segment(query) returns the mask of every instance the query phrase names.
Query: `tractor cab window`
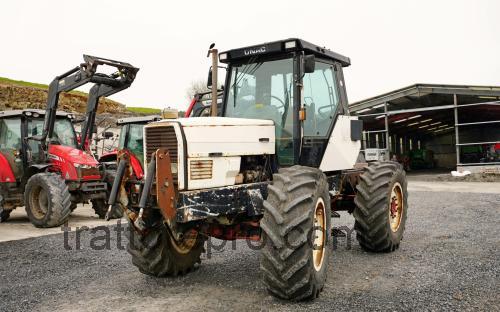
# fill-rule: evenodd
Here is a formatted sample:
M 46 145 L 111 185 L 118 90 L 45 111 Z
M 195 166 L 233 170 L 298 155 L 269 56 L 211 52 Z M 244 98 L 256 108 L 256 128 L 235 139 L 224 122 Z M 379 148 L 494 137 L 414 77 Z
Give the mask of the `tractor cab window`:
M 0 119 L 0 150 L 12 152 L 14 150 L 19 151 L 21 148 L 21 121 L 19 117 L 14 119 Z
M 303 78 L 303 99 L 306 110 L 306 119 L 303 124 L 303 128 L 304 136 L 308 136 L 325 137 L 333 121 L 339 101 L 334 69 L 333 65 L 320 62 L 316 62 L 314 73 L 306 73 Z
M 119 138 L 118 147 L 120 150 L 125 148 L 125 144 L 127 133 L 128 125 L 126 124 L 124 125 L 122 125 Z
M 143 149 L 143 130 L 144 124 L 130 124 L 129 126 L 128 139 L 127 137 L 128 150 L 134 154 L 137 157 L 141 164 L 145 163 L 144 162 Z
M 262 62 L 248 63 L 240 65 L 233 65 L 230 74 L 230 86 L 227 96 L 227 102 L 224 115 L 228 117 L 263 119 L 271 120 L 275 123 L 278 159 L 281 165 L 290 165 L 294 163 L 293 145 L 293 58 Z
M 69 146 L 70 147 L 76 148 L 76 137 L 75 132 L 70 120 L 64 118 L 60 118 L 56 120 L 54 125 L 54 129 L 52 137 L 48 139 L 49 144 Z M 37 136 L 42 135 L 43 129 L 44 119 L 28 119 L 28 136 Z M 39 149 L 39 141 L 30 140 L 28 141 L 33 154 L 38 153 Z

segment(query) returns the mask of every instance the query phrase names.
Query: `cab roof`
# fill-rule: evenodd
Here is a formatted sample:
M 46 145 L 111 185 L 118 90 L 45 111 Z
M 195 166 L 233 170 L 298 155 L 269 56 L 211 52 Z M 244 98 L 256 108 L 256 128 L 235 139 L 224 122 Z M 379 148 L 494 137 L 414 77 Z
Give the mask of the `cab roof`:
M 45 110 L 37 109 L 25 109 L 21 110 L 12 110 L 0 111 L 0 118 L 9 117 L 20 116 L 24 115 L 29 117 L 35 115 L 33 114 L 37 114 L 40 116 L 44 116 L 46 112 Z M 61 117 L 74 118 L 74 114 L 62 111 L 57 111 L 56 116 Z
M 152 115 L 148 116 L 132 117 L 118 119 L 117 121 L 117 125 L 131 124 L 134 123 L 148 123 L 154 121 L 158 121 L 162 119 L 159 115 Z
M 313 54 L 317 56 L 333 60 L 339 62 L 344 67 L 350 66 L 350 59 L 347 57 L 332 51 L 324 47 L 319 46 L 298 38 L 290 38 L 287 39 L 276 41 L 234 49 L 219 53 L 219 58 L 220 62 L 225 63 L 261 55 L 270 55 L 296 51 L 303 51 L 309 54 Z

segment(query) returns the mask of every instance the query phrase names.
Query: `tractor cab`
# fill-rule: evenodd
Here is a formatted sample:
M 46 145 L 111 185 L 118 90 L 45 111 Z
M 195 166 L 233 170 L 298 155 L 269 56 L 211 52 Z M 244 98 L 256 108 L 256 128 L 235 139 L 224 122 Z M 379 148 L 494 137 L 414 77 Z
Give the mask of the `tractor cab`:
M 38 142 L 30 140 L 23 140 L 23 137 L 40 135 L 43 131 L 43 127 L 45 111 L 34 109 L 27 109 L 23 110 L 17 110 L 0 112 L 0 155 L 6 159 L 14 175 L 17 182 L 21 182 L 25 169 L 32 163 L 38 163 L 41 151 Z M 76 149 L 77 143 L 76 133 L 72 123 L 74 117 L 71 113 L 57 112 L 56 119 L 54 126 L 54 131 L 48 140 L 49 144 L 49 150 L 62 149 Z M 50 154 L 55 157 L 54 153 Z
M 270 119 L 275 123 L 277 152 L 280 165 L 289 165 L 300 164 L 318 167 L 331 135 L 338 114 L 347 114 L 347 98 L 343 78 L 342 68 L 350 65 L 349 58 L 299 39 L 287 39 L 278 41 L 226 51 L 219 54 L 219 61 L 228 65 L 223 101 L 223 116 L 228 117 L 263 119 Z
M 137 158 L 139 165 L 143 166 L 142 165 L 144 161 L 143 146 L 143 129 L 145 125 L 151 122 L 161 120 L 161 117 L 157 115 L 153 115 L 153 116 L 135 117 L 119 119 L 116 124 L 121 127 L 118 146 L 118 150 L 127 150 L 131 152 L 133 156 Z

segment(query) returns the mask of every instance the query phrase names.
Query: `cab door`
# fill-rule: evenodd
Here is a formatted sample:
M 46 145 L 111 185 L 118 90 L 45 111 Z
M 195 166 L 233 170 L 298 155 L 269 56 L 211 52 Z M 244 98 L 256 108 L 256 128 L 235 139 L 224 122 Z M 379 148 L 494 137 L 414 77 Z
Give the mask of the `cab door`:
M 336 67 L 334 63 L 317 59 L 314 72 L 305 74 L 302 80 L 302 105 L 305 109 L 306 113 L 306 119 L 302 121 L 302 137 L 303 137 L 299 162 L 302 165 L 313 167 L 319 167 L 325 151 L 330 136 L 338 114 L 343 111 L 341 103 L 338 80 L 338 76 L 336 72 Z
M 23 174 L 22 145 L 21 117 L 15 118 L 8 118 L 0 119 L 0 154 L 6 159 L 12 170 L 16 179 L 20 179 Z

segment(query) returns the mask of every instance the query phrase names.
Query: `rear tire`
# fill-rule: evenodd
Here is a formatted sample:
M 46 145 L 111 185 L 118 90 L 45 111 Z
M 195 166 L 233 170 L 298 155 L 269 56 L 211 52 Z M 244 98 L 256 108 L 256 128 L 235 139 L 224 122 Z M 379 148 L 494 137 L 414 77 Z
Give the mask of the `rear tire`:
M 32 176 L 27 182 L 24 195 L 25 206 L 27 214 L 31 222 L 34 226 L 42 228 L 55 227 L 61 225 L 67 221 L 71 212 L 71 207 L 70 194 L 67 186 L 64 180 L 58 175 L 54 173 L 39 173 Z
M 284 299 L 298 301 L 317 298 L 323 289 L 326 280 L 330 250 L 327 246 L 329 239 L 331 216 L 330 199 L 326 177 L 323 172 L 315 168 L 296 166 L 289 168 L 280 169 L 278 174 L 273 175 L 273 182 L 268 188 L 268 196 L 264 203 L 264 216 L 261 222 L 263 246 L 261 253 L 260 267 L 263 274 L 263 280 L 269 292 L 278 297 Z
M 130 229 L 127 232 L 129 236 L 129 243 L 126 249 L 132 257 L 132 263 L 138 268 L 141 273 L 157 277 L 183 275 L 195 269 L 195 265 L 201 263 L 200 256 L 204 249 L 204 240 L 200 234 L 196 233 L 196 237 L 191 240 L 186 240 L 184 245 L 176 243 L 166 225 L 162 223 L 146 230 L 148 232 L 142 235 L 133 228 L 133 225 L 129 225 Z
M 402 166 L 398 163 L 390 161 L 376 162 L 370 165 L 360 177 L 360 181 L 356 188 L 357 192 L 355 199 L 356 207 L 354 211 L 356 237 L 361 247 L 365 250 L 375 252 L 389 252 L 398 249 L 403 236 L 407 215 L 408 206 L 407 201 L 407 185 L 406 174 Z

